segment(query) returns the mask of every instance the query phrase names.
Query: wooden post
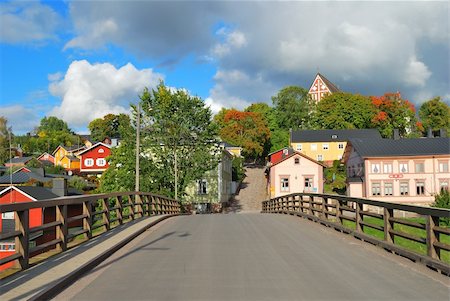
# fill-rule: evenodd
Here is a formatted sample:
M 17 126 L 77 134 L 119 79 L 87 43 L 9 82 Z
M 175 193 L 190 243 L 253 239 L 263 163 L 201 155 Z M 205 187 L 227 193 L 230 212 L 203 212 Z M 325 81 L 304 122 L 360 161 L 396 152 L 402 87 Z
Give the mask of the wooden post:
M 123 209 L 122 196 L 118 196 L 117 199 L 117 203 L 116 207 L 118 207 L 117 212 L 117 218 L 119 222 L 119 225 L 122 225 L 123 223 Z
M 128 206 L 129 210 L 128 208 L 130 215 L 129 215 L 132 221 L 133 220 L 135 219 L 135 211 L 133 197 L 132 199 L 131 195 L 129 195 L 127 196 L 128 202 L 130 205 Z
M 151 207 L 150 211 L 150 215 L 153 215 L 155 211 L 155 198 L 152 194 L 151 199 L 150 209 Z
M 327 209 L 326 205 L 328 200 L 327 199 L 326 197 L 322 197 L 322 202 L 321 207 L 322 205 L 321 212 L 321 218 L 326 220 L 327 218 L 327 212 L 326 214 Z
M 390 221 L 390 218 L 394 217 L 394 211 L 393 209 L 389 209 L 385 207 L 384 208 L 384 217 L 383 215 L 384 221 L 384 240 L 390 243 L 394 243 L 394 235 L 392 235 L 390 231 L 394 229 L 394 223 Z
M 315 215 L 313 209 L 314 203 L 313 205 L 314 200 L 313 196 L 308 196 L 309 204 L 309 212 L 311 216 L 314 216 Z
M 340 201 L 341 200 L 335 200 L 336 207 L 335 209 L 336 219 L 336 223 L 341 224 L 342 224 L 341 218 Z
M 435 217 L 430 215 L 427 216 L 426 227 L 426 231 L 427 235 L 426 239 L 427 245 L 427 255 L 434 259 L 440 259 L 440 250 L 436 248 L 435 249 L 434 243 L 439 241 L 439 237 L 434 230 L 434 226 L 439 226 L 439 217 Z
M 56 227 L 56 237 L 57 239 L 61 239 L 61 241 L 57 246 L 57 250 L 59 251 L 63 251 L 67 250 L 67 237 L 68 233 L 67 216 L 67 205 L 57 205 L 56 208 L 56 220 L 61 222 L 61 224 Z
M 16 252 L 20 254 L 19 263 L 23 271 L 29 267 L 29 209 L 27 209 L 23 211 L 18 211 L 14 214 L 15 218 L 15 230 L 21 232 L 21 234 L 15 238 L 15 244 Z
M 102 206 L 104 211 L 102 215 L 104 224 L 107 232 L 108 231 L 110 230 L 110 214 L 108 200 L 107 198 L 105 199 L 106 198 L 102 199 Z
M 362 227 L 361 222 L 363 219 L 363 214 L 362 216 L 363 208 L 363 204 L 356 202 L 355 205 L 356 205 L 355 214 L 355 230 L 358 232 L 363 232 L 363 225 Z
M 83 229 L 86 230 L 87 230 L 86 235 L 85 235 L 87 239 L 91 239 L 92 237 L 92 215 L 90 203 L 89 201 L 85 201 L 84 203 L 83 201 L 83 214 L 87 216 L 83 218 Z
M 143 217 L 143 209 L 141 196 L 137 194 L 136 193 L 134 198 L 135 200 L 135 205 L 134 205 L 136 209 L 135 211 L 139 217 Z

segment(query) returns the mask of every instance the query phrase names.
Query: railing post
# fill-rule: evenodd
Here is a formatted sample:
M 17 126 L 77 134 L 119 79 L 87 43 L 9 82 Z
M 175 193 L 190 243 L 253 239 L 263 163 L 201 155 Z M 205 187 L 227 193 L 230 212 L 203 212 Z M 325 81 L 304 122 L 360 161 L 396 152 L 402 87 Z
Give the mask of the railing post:
M 362 215 L 363 209 L 363 204 L 356 202 L 355 205 L 356 205 L 355 210 L 355 228 L 357 232 L 363 232 L 363 225 L 362 227 L 361 222 L 363 219 L 363 213 Z
M 313 196 L 308 196 L 308 201 L 309 205 L 308 207 L 310 215 L 312 216 L 316 215 L 314 213 L 315 211 L 313 209 L 314 203 L 313 205 L 314 200 Z
M 440 250 L 436 248 L 435 249 L 434 243 L 438 241 L 439 241 L 439 234 L 438 234 L 434 231 L 434 227 L 439 226 L 439 217 L 436 217 L 429 215 L 426 218 L 426 231 L 427 235 L 426 239 L 427 245 L 427 255 L 434 259 L 440 259 Z
M 321 197 L 322 201 L 321 207 L 322 205 L 321 212 L 321 218 L 327 220 L 328 218 L 327 213 L 327 209 L 326 205 L 328 200 L 326 197 Z
M 155 198 L 152 194 L 151 198 L 151 202 L 150 207 L 151 205 L 150 214 L 151 215 L 153 215 L 155 212 L 155 208 L 156 210 L 155 205 Z
M 129 214 L 130 212 L 129 216 L 131 219 L 132 220 L 136 219 L 135 218 L 135 214 L 134 199 L 130 196 L 132 195 L 128 195 L 127 197 L 129 206 L 128 205 Z
M 383 215 L 384 221 L 384 240 L 390 243 L 394 243 L 394 235 L 391 234 L 391 230 L 395 229 L 394 228 L 394 223 L 389 220 L 394 216 L 394 211 L 395 210 L 384 207 L 384 217 Z
M 117 218 L 120 226 L 121 225 L 123 224 L 123 203 L 122 196 L 118 196 L 116 200 L 116 207 L 118 207 L 117 212 L 116 210 Z
M 67 216 L 67 205 L 57 205 L 56 208 L 56 220 L 60 222 L 60 223 L 61 224 L 56 227 L 56 238 L 61 240 L 61 241 L 57 246 L 57 250 L 59 251 L 63 251 L 67 250 L 67 237 L 68 233 Z
M 102 215 L 103 216 L 103 220 L 106 230 L 106 231 L 110 230 L 110 215 L 109 204 L 108 199 L 103 198 L 102 201 L 102 205 L 104 212 Z
M 29 264 L 29 209 L 21 211 L 17 211 L 15 215 L 15 230 L 22 232 L 19 236 L 15 238 L 15 244 L 16 252 L 20 254 L 19 263 L 22 269 L 23 270 L 28 268 Z
M 84 203 L 83 201 L 83 213 L 86 217 L 83 218 L 83 229 L 86 230 L 87 230 L 86 235 L 87 240 L 92 238 L 92 215 L 90 203 L 89 201 L 85 201 Z
M 135 212 L 140 216 L 138 217 L 143 217 L 143 209 L 141 196 L 139 194 L 135 194 L 134 201 L 135 199 L 135 201 L 134 205 L 136 209 Z
M 336 199 L 335 202 L 336 206 L 335 211 L 336 216 L 334 217 L 336 217 L 336 221 L 338 224 L 342 224 L 341 216 L 340 201 L 341 200 Z

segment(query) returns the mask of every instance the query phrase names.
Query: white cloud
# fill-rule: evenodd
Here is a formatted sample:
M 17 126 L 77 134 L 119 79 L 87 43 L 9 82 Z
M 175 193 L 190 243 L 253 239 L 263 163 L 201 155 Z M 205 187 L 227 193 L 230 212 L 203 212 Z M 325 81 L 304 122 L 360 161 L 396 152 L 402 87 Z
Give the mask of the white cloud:
M 428 68 L 424 63 L 419 61 L 418 62 L 416 58 L 411 58 L 406 68 L 404 78 L 405 83 L 409 85 L 422 87 L 425 86 L 426 82 L 431 75 L 431 73 Z
M 36 113 L 36 110 L 19 105 L 15 105 L 11 106 L 1 107 L 0 116 L 6 117 L 8 121 L 8 126 L 11 126 L 14 133 L 24 133 L 29 132 L 36 127 L 39 123 L 39 118 Z
M 0 41 L 6 43 L 14 44 L 15 43 L 40 42 L 50 39 L 56 38 L 55 32 L 58 26 L 61 22 L 59 15 L 50 7 L 36 2 L 15 2 L 11 3 L 4 3 L 0 4 Z
M 216 32 L 216 35 L 225 40 L 223 43 L 219 43 L 214 46 L 211 52 L 213 56 L 219 58 L 227 55 L 231 53 L 235 49 L 241 48 L 246 45 L 247 41 L 245 36 L 242 32 L 237 30 L 231 31 L 224 27 L 223 27 Z
M 164 77 L 160 74 L 155 73 L 150 69 L 145 69 L 139 70 L 129 63 L 123 67 L 117 68 L 109 63 L 104 63 L 92 64 L 84 60 L 72 62 L 63 78 L 50 83 L 49 90 L 51 95 L 62 98 L 61 105 L 54 107 L 49 114 L 65 120 L 72 127 L 86 127 L 89 122 L 96 118 L 100 118 L 109 113 L 129 113 L 129 103 L 137 103 L 139 95 L 145 87 L 152 88 L 158 84 L 159 80 Z

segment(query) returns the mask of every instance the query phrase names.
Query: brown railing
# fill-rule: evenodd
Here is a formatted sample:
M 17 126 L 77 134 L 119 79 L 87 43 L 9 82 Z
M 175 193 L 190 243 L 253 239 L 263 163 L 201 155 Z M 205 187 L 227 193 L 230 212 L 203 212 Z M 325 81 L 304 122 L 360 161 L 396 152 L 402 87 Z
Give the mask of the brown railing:
M 64 252 L 68 247 L 68 242 L 83 234 L 85 239 L 90 239 L 98 233 L 102 233 L 130 221 L 146 216 L 167 214 L 172 215 L 181 214 L 180 203 L 176 200 L 155 194 L 140 192 L 122 192 L 115 193 L 65 197 L 40 201 L 0 205 L 0 213 L 14 212 L 15 230 L 7 233 L 0 232 L 0 242 L 15 240 L 15 253 L 0 260 L 1 265 L 17 260 L 21 268 L 25 269 L 29 267 L 31 257 L 46 250 L 53 249 Z M 29 228 L 30 209 L 39 208 L 43 211 L 44 220 L 41 226 Z M 30 247 L 30 241 L 34 241 L 34 246 Z M 39 238 L 32 238 L 39 234 Z
M 422 262 L 428 266 L 450 276 L 450 229 L 447 225 L 450 218 L 450 210 L 444 209 L 385 202 L 373 200 L 334 195 L 305 193 L 295 193 L 263 201 L 262 206 L 262 213 L 282 213 L 300 216 L 320 223 L 382 247 L 390 251 L 406 257 L 414 261 Z M 415 245 L 419 248 L 410 248 L 408 244 Z M 419 252 L 422 246 L 424 252 Z

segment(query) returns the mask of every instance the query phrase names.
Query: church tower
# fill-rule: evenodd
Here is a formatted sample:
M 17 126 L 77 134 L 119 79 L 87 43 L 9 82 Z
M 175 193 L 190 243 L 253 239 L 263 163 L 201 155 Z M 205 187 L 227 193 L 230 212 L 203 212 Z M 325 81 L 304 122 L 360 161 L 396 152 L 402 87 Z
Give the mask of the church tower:
M 335 92 L 339 92 L 340 91 L 338 87 L 331 82 L 325 77 L 319 73 L 318 72 L 310 88 L 308 93 L 310 94 L 312 99 L 316 102 L 318 102 L 324 97 L 328 94 L 331 94 Z

